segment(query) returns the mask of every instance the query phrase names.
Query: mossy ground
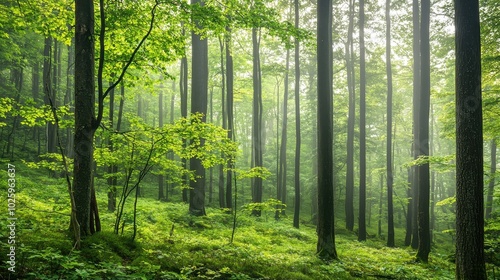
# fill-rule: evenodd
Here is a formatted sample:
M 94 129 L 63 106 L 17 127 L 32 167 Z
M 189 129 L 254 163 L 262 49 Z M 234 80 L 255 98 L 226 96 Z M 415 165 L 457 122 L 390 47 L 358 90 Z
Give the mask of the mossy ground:
M 81 251 L 72 250 L 71 238 L 68 233 L 69 223 L 69 207 L 66 188 L 62 180 L 31 180 L 19 177 L 17 200 L 17 249 L 16 268 L 18 279 L 288 279 L 312 279 L 454 279 L 454 266 L 449 257 L 452 253 L 451 239 L 446 234 L 437 234 L 436 240 L 447 245 L 435 244 L 428 264 L 414 263 L 415 251 L 402 247 L 402 239 L 397 239 L 399 248 L 386 248 L 384 240 L 372 238 L 365 242 L 358 242 L 354 233 L 337 228 L 336 243 L 339 260 L 327 263 L 316 257 L 316 235 L 314 226 L 303 221 L 299 230 L 292 227 L 291 217 L 284 217 L 279 221 L 264 217 L 256 218 L 245 212 L 239 212 L 234 242 L 230 244 L 232 217 L 227 211 L 216 208 L 207 208 L 207 217 L 196 217 L 188 214 L 188 205 L 183 203 L 161 202 L 146 198 L 138 199 L 138 230 L 136 240 L 132 241 L 131 209 L 127 209 L 126 224 L 123 235 L 117 235 L 112 232 L 115 214 L 106 211 L 106 195 L 104 190 L 97 195 L 101 212 L 102 231 L 83 240 Z M 2 257 L 7 249 L 6 231 L 2 229 L 0 239 L 2 243 Z M 7 279 L 6 263 L 2 262 L 1 273 Z M 0 222 L 1 228 L 6 228 L 6 220 L 3 216 Z M 398 229 L 396 233 L 399 238 L 403 237 L 403 229 Z

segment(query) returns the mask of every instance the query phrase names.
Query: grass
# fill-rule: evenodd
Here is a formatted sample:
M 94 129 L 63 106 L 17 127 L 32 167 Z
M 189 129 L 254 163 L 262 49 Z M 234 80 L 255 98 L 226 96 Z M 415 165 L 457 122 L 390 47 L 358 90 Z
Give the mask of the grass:
M 240 212 L 234 242 L 230 243 L 232 216 L 222 209 L 207 208 L 207 217 L 189 216 L 187 203 L 167 203 L 145 198 L 138 200 L 138 232 L 136 240 L 132 241 L 131 207 L 129 203 L 126 217 L 129 221 L 125 227 L 123 235 L 116 235 L 112 232 L 115 214 L 106 211 L 106 196 L 105 192 L 97 194 L 101 213 L 102 232 L 86 238 L 81 251 L 72 250 L 71 238 L 68 234 L 69 222 L 69 205 L 64 180 L 46 180 L 43 185 L 34 180 L 20 177 L 17 198 L 17 215 L 19 223 L 17 229 L 17 277 L 24 279 L 295 279 L 440 279 L 454 279 L 454 264 L 446 257 L 451 254 L 447 247 L 433 249 L 428 264 L 414 263 L 415 251 L 407 248 L 387 248 L 384 241 L 376 238 L 363 242 L 358 242 L 355 234 L 338 228 L 336 242 L 339 260 L 328 263 L 316 258 L 316 235 L 314 226 L 305 224 L 298 229 L 292 227 L 291 216 L 278 220 L 253 217 L 244 212 Z M 1 230 L 1 256 L 7 253 L 6 232 Z M 6 264 L 2 262 L 1 273 L 6 279 Z M 2 216 L 0 226 L 5 229 L 7 218 Z M 439 236 L 439 240 L 449 240 L 445 234 Z

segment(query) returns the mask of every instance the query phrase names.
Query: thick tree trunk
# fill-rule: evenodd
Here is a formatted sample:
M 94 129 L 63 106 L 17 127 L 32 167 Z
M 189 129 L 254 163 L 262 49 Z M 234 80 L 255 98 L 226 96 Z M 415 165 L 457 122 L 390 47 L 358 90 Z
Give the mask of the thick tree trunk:
M 318 81 L 317 86 L 318 97 L 317 102 L 318 114 L 317 118 L 318 132 L 318 222 L 317 231 L 318 237 L 317 250 L 318 257 L 329 260 L 338 258 L 335 246 L 334 223 L 334 198 L 333 165 L 333 110 L 332 81 L 332 60 L 331 56 L 332 36 L 332 0 L 318 0 L 317 7 L 317 51 Z
M 75 102 L 76 106 L 75 111 L 75 136 L 74 140 L 75 146 L 73 189 L 76 211 L 76 217 L 77 221 L 80 226 L 80 236 L 90 235 L 90 223 L 93 156 L 93 144 L 95 128 L 93 122 L 95 118 L 94 111 L 95 90 L 94 77 L 94 12 L 93 1 L 89 0 L 76 0 L 75 5 L 76 22 L 75 31 Z
M 456 191 L 456 279 L 486 279 L 484 252 L 484 225 L 483 212 L 484 208 L 483 187 L 483 137 L 481 83 L 481 58 L 480 35 L 479 6 L 478 0 L 455 0 L 455 19 L 456 27 L 455 31 L 456 53 L 456 169 L 457 186 Z
M 192 31 L 192 78 L 191 113 L 203 113 L 202 122 L 206 121 L 207 106 L 208 76 L 208 47 L 206 39 L 201 39 L 200 35 L 196 34 Z M 202 216 L 206 215 L 205 208 L 205 170 L 199 158 L 190 158 L 190 169 L 195 172 L 196 179 L 190 182 L 189 212 L 194 215 Z M 194 5 L 198 4 L 203 5 L 203 0 L 192 0 L 190 4 Z M 204 139 L 201 139 L 200 146 L 203 147 Z

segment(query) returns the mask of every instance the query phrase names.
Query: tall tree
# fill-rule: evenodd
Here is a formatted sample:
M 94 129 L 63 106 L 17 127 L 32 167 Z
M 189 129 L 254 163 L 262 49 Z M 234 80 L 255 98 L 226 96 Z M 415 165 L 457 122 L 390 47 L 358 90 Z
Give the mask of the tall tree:
M 412 152 L 414 159 L 417 159 L 419 152 L 418 153 L 419 146 L 418 142 L 419 112 L 419 99 L 421 83 L 421 71 L 420 48 L 420 13 L 419 0 L 412 0 L 413 38 L 413 84 L 413 141 Z M 411 248 L 418 249 L 418 228 L 417 224 L 418 202 L 418 170 L 417 166 L 412 166 L 411 183 L 411 210 L 408 211 L 409 217 L 407 218 L 411 219 Z
M 73 189 L 75 201 L 76 217 L 80 230 L 80 236 L 90 235 L 90 212 L 92 181 L 93 151 L 95 110 L 94 99 L 95 84 L 94 75 L 94 8 L 92 0 L 75 0 L 75 7 L 75 84 L 75 134 L 74 141 L 75 149 L 73 179 Z
M 201 38 L 201 36 L 193 31 L 192 34 L 192 76 L 191 113 L 203 113 L 202 122 L 206 121 L 207 106 L 208 76 L 208 47 L 207 40 Z M 190 185 L 189 210 L 191 214 L 198 215 L 206 215 L 205 208 L 205 170 L 200 159 L 198 158 L 190 158 L 190 169 L 194 171 L 197 178 L 194 180 L 190 181 Z M 190 4 L 203 6 L 204 4 L 203 0 L 192 0 Z M 204 139 L 200 139 L 200 146 L 204 145 Z M 197 21 L 198 28 L 201 27 L 199 22 Z
M 233 64 L 233 60 L 231 46 L 231 31 L 230 27 L 227 27 L 226 30 L 225 42 L 226 46 L 226 74 L 227 92 L 226 96 L 227 100 L 227 107 L 228 129 L 228 138 L 234 140 L 234 127 L 233 104 L 233 85 L 234 77 Z M 231 170 L 234 166 L 232 161 L 230 161 L 229 166 L 226 177 L 226 207 L 232 209 L 233 204 L 232 201 L 232 179 L 233 171 Z
M 346 199 L 345 203 L 346 225 L 347 230 L 353 231 L 354 227 L 354 144 L 355 122 L 355 84 L 354 61 L 353 39 L 354 21 L 354 0 L 349 0 L 349 24 L 347 33 L 348 37 L 345 48 L 346 58 L 346 65 L 348 90 L 349 94 L 348 122 L 347 135 L 347 146 L 346 153 L 347 151 L 346 166 Z
M 334 193 L 333 170 L 333 109 L 332 80 L 332 59 L 331 55 L 332 39 L 332 0 L 318 0 L 317 5 L 317 89 L 317 107 L 318 113 L 317 118 L 318 150 L 317 148 L 318 162 L 318 219 L 317 232 L 318 236 L 317 249 L 318 257 L 329 260 L 338 258 L 335 245 L 334 224 Z
M 421 24 L 420 33 L 421 83 L 419 103 L 418 141 L 418 157 L 429 157 L 429 121 L 430 99 L 430 53 L 429 34 L 430 12 L 430 0 L 421 0 Z M 418 249 L 416 257 L 417 261 L 427 262 L 430 249 L 430 217 L 429 212 L 430 200 L 430 180 L 429 163 L 428 162 L 418 166 L 418 212 L 417 216 L 418 224 Z
M 294 170 L 295 199 L 294 204 L 294 219 L 293 224 L 295 228 L 299 228 L 300 202 L 301 204 L 300 189 L 300 153 L 301 149 L 300 116 L 300 47 L 299 40 L 296 36 L 295 41 L 295 107 L 295 119 L 296 123 L 295 134 L 296 138 Z M 299 27 L 299 0 L 294 0 L 295 28 L 298 29 Z
M 281 201 L 284 204 L 286 204 L 286 200 L 287 192 L 286 188 L 287 184 L 287 141 L 288 119 L 288 108 L 289 88 L 288 84 L 289 80 L 289 73 L 290 51 L 291 50 L 287 49 L 285 62 L 286 66 L 285 68 L 284 87 L 283 111 L 282 124 L 281 142 L 279 162 L 278 178 L 277 199 Z M 276 219 L 278 219 L 282 211 L 281 207 L 277 207 L 280 209 L 276 211 Z
M 456 279 L 487 279 L 486 275 L 484 253 L 484 225 L 483 212 L 484 208 L 483 187 L 483 138 L 481 82 L 481 55 L 479 9 L 478 0 L 455 0 L 455 24 L 456 72 L 455 76 L 456 92 L 456 205 Z
M 162 87 L 159 92 L 158 109 L 159 127 L 162 128 L 164 124 L 164 116 L 163 87 Z M 164 177 L 161 173 L 158 177 L 158 199 L 160 200 L 164 200 L 165 198 L 164 185 Z
M 260 28 L 254 27 L 252 30 L 252 43 L 253 65 L 253 94 L 252 133 L 253 155 L 253 167 L 263 167 L 262 138 L 262 113 L 263 109 L 262 102 L 262 83 L 261 78 L 260 55 Z M 252 201 L 258 203 L 262 203 L 263 185 L 262 178 L 257 177 L 253 179 Z M 254 210 L 253 214 L 257 216 L 261 215 L 261 210 Z
M 366 80 L 365 57 L 365 48 L 364 31 L 365 19 L 364 0 L 360 0 L 359 7 L 359 29 L 360 51 L 360 125 L 360 174 L 359 207 L 359 225 L 358 240 L 362 241 L 366 240 Z
M 386 64 L 387 86 L 387 138 L 386 153 L 387 191 L 388 231 L 387 247 L 395 247 L 394 225 L 393 198 L 393 175 L 392 152 L 392 104 L 393 92 L 391 58 L 391 29 L 390 10 L 391 0 L 386 0 Z
M 181 59 L 180 70 L 179 87 L 180 91 L 181 111 L 181 117 L 187 117 L 188 93 L 188 62 L 185 53 Z M 183 202 L 188 202 L 188 189 L 184 187 L 182 190 L 182 198 Z M 183 158 L 181 161 L 183 167 L 187 168 L 187 160 Z M 182 35 L 185 36 L 185 28 L 183 22 L 181 22 Z M 185 184 L 188 184 L 188 175 L 186 174 L 184 178 Z M 183 140 L 183 146 L 186 147 L 186 142 L 187 141 Z

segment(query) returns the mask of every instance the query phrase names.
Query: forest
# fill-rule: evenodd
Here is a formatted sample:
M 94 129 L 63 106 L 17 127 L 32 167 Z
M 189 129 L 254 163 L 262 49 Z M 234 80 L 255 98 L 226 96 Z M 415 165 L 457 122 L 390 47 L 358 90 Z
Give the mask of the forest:
M 0 251 L 0 279 L 452 279 L 475 280 L 500 278 L 500 175 L 496 143 L 500 136 L 500 4 L 495 0 L 77 0 L 0 0 Z

